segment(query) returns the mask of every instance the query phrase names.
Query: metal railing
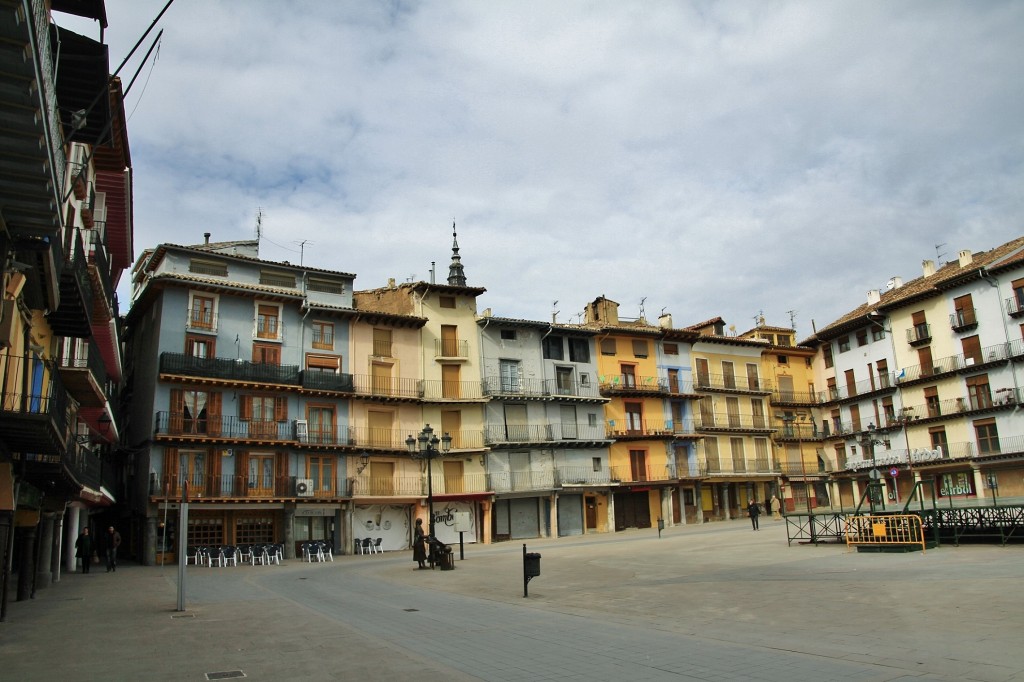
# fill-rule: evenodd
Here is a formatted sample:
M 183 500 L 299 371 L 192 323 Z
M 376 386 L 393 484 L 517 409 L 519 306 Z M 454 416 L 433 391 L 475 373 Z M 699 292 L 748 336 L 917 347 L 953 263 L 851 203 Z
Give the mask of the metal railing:
M 907 342 L 912 345 L 922 344 L 932 338 L 931 325 L 926 323 L 922 323 L 907 329 L 906 332 Z
M 606 468 L 602 468 L 596 471 L 590 466 L 568 466 L 556 468 L 556 485 L 608 485 L 611 481 L 611 476 L 610 471 Z
M 160 354 L 159 372 L 163 373 L 235 381 L 300 385 L 300 368 L 296 365 L 277 365 L 253 362 L 239 359 L 217 358 L 202 358 L 180 353 L 164 352 Z
M 15 450 L 45 447 L 48 454 L 63 454 L 68 437 L 68 421 L 69 401 L 67 392 L 56 368 L 30 355 L 21 356 L 7 355 L 0 357 L 0 368 L 7 381 L 0 383 L 0 430 L 8 447 Z
M 485 426 L 484 437 L 485 444 L 553 442 L 564 441 L 590 441 L 607 439 L 603 427 L 572 423 L 553 422 L 548 424 L 515 425 L 499 424 Z
M 624 419 L 620 421 L 610 420 L 607 424 L 607 433 L 610 438 L 640 437 L 651 436 L 670 436 L 675 434 L 675 426 L 673 422 L 664 420 L 632 420 Z
M 757 431 L 762 430 L 776 430 L 764 415 L 758 415 L 702 412 L 696 426 L 697 430 L 718 429 L 729 429 Z
M 894 372 L 887 372 L 878 374 L 868 379 L 856 382 L 852 385 L 836 386 L 829 387 L 820 397 L 821 402 L 828 402 L 848 399 L 873 393 L 879 391 L 896 390 L 896 376 Z
M 219 416 L 215 415 L 199 418 L 195 418 L 186 413 L 161 411 L 156 413 L 155 424 L 155 434 L 159 435 L 195 439 L 211 438 L 233 440 L 251 440 L 269 442 L 287 442 L 295 440 L 294 428 L 291 421 L 280 421 L 247 419 L 231 416 Z
M 435 339 L 435 357 L 468 358 L 469 350 L 469 344 L 467 340 L 453 339 Z
M 978 324 L 975 308 L 971 307 L 957 310 L 949 315 L 950 325 L 953 330 L 959 330 L 974 326 Z
M 290 497 L 296 497 L 293 485 L 293 477 L 258 474 L 254 475 L 241 475 L 235 474 L 211 475 L 204 472 L 194 472 L 187 474 L 165 475 L 151 484 L 150 495 L 155 497 L 180 498 L 187 482 L 190 499 L 213 498 L 248 498 L 252 499 Z M 314 490 L 314 496 L 335 496 L 335 489 L 322 487 Z
M 504 492 L 550 490 L 555 488 L 555 475 L 553 470 L 538 471 L 517 471 L 495 472 L 487 475 L 490 483 L 490 490 L 497 492 Z
M 422 388 L 422 397 L 426 400 L 471 400 L 483 398 L 483 391 L 480 381 L 425 380 L 421 382 Z
M 642 467 L 626 466 L 609 466 L 611 481 L 617 483 L 627 483 L 675 480 L 679 478 L 679 469 L 673 465 L 654 465 L 648 464 Z
M 1019 345 L 1003 343 L 982 348 L 978 356 L 959 354 L 933 360 L 929 365 L 919 365 L 907 367 L 896 375 L 896 382 L 901 384 L 937 375 L 959 371 L 970 371 L 973 366 L 986 363 L 1004 361 L 1020 353 Z
M 773 404 L 789 404 L 806 405 L 821 404 L 823 395 L 819 392 L 779 390 L 777 389 L 772 391 L 772 396 L 771 400 Z
M 618 375 L 604 375 L 600 377 L 600 391 L 605 392 L 649 392 L 668 393 L 667 378 L 652 376 L 640 376 L 628 374 L 620 374 Z
M 698 391 L 710 389 L 715 389 L 736 392 L 768 394 L 773 392 L 770 382 L 760 377 L 750 377 L 743 375 L 732 375 L 704 374 L 698 373 L 694 382 L 694 388 Z

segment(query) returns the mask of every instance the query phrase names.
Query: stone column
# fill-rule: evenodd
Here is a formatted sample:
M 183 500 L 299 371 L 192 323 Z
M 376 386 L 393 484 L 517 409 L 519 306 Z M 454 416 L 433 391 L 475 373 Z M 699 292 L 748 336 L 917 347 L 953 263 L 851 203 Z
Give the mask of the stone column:
M 143 565 L 151 566 L 156 564 L 157 547 L 159 546 L 159 541 L 158 518 L 155 516 L 145 516 L 143 544 L 143 549 L 141 558 Z M 187 532 L 186 528 L 183 532 Z
M 51 563 L 55 512 L 45 512 L 41 514 L 39 527 L 40 531 L 39 542 L 39 551 L 35 588 L 40 589 L 47 587 L 51 581 L 50 567 Z
M 35 568 L 35 555 L 37 531 L 38 525 L 27 526 L 20 529 L 18 541 L 20 545 L 20 554 L 21 560 L 17 586 L 17 601 L 23 601 L 29 599 L 32 593 Z
M 728 483 L 723 483 L 721 486 L 722 494 L 721 496 L 725 520 L 730 520 L 734 517 L 732 517 Z
M 549 537 L 558 537 L 558 493 L 556 492 L 550 496 L 549 513 L 549 529 L 550 527 Z
M 65 528 L 65 569 L 67 573 L 74 573 L 76 570 L 76 565 L 77 561 L 76 556 L 75 543 L 80 532 L 82 522 L 81 509 L 77 506 L 71 506 L 68 510 L 68 522 Z
M 294 527 L 295 507 L 294 503 L 287 503 L 284 509 L 284 535 L 283 539 L 284 549 L 284 559 L 295 559 L 294 534 Z
M 991 492 L 988 487 L 986 478 L 980 469 L 975 469 L 972 471 L 977 500 L 987 499 L 991 496 Z
M 61 564 L 63 541 L 64 517 L 63 513 L 56 515 L 52 537 L 51 548 L 51 560 L 50 564 L 51 582 L 55 583 L 60 581 L 61 577 Z
M 853 499 L 853 506 L 855 510 L 859 501 L 862 493 L 859 479 L 853 478 L 851 481 L 851 487 Z

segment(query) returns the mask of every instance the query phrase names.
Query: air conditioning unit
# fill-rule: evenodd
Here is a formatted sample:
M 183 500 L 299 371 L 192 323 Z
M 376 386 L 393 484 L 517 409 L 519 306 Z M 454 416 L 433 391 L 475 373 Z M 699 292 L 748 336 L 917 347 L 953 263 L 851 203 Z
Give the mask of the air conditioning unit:
M 295 436 L 296 440 L 302 443 L 308 443 L 308 424 L 307 420 L 298 420 L 294 420 Z
M 295 482 L 295 493 L 297 497 L 312 497 L 314 493 L 313 480 L 306 478 L 297 478 Z

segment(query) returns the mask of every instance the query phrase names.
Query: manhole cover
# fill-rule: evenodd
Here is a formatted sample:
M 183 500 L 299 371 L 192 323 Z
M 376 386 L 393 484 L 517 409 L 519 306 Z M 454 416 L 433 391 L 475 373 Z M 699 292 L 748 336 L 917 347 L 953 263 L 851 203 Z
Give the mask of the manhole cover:
M 212 672 L 206 673 L 206 680 L 221 680 L 247 677 L 242 670 L 235 670 L 234 671 Z

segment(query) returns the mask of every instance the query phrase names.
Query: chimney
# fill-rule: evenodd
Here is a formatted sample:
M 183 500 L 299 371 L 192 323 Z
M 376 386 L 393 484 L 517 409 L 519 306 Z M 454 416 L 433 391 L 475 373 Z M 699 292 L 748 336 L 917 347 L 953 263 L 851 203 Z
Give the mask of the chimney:
M 903 283 L 902 278 L 898 276 L 894 276 L 889 279 L 886 289 L 890 291 L 902 287 Z
M 388 278 L 388 288 L 391 289 L 395 289 L 396 287 L 396 282 L 395 278 Z
M 867 303 L 870 305 L 875 305 L 879 303 L 881 298 L 879 290 L 875 289 L 867 292 Z
M 958 255 L 959 263 L 960 267 L 967 267 L 971 265 L 973 261 L 972 254 L 971 250 L 961 250 Z
M 659 316 L 658 320 L 660 328 L 665 329 L 673 329 L 673 321 L 671 313 L 664 313 Z
M 211 233 L 209 232 L 205 232 L 204 235 L 205 245 L 209 245 L 210 241 Z
M 936 270 L 935 268 L 935 264 L 933 260 L 922 260 L 923 274 L 924 277 L 929 277 L 935 274 Z

